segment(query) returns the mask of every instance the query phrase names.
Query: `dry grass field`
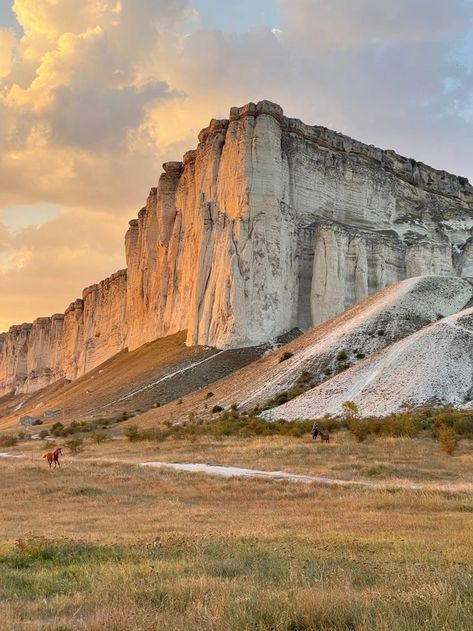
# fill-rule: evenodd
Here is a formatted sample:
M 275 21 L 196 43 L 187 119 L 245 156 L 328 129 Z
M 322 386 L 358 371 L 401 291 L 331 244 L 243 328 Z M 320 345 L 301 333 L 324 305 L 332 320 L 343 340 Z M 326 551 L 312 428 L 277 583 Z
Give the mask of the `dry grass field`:
M 0 514 L 0 627 L 15 630 L 138 630 L 257 631 L 470 629 L 473 618 L 473 445 L 464 439 L 453 458 L 443 454 L 432 439 L 379 438 L 358 444 L 347 432 L 339 432 L 330 445 L 312 444 L 308 437 L 235 438 L 129 442 L 121 438 L 97 446 L 87 439 L 82 453 L 73 457 L 66 451 L 61 470 L 49 471 L 41 456 L 44 445 L 26 441 L 7 450 L 24 458 L 0 460 L 2 507 Z M 154 460 L 169 462 L 205 462 L 381 482 L 379 488 L 325 486 L 256 479 L 229 479 L 143 468 L 136 463 Z

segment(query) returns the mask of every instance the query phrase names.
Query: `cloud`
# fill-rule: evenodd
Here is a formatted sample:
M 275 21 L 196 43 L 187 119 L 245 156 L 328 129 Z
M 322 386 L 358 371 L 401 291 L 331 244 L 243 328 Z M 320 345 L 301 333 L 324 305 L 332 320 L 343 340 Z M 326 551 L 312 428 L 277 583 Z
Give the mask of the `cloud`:
M 12 61 L 14 49 L 16 45 L 16 38 L 14 32 L 10 29 L 0 28 L 0 78 L 8 76 L 11 70 Z
M 124 263 L 122 251 L 104 248 L 104 244 L 122 241 L 123 226 L 110 220 L 109 214 L 80 208 L 65 211 L 58 217 L 40 226 L 31 226 L 15 233 L 9 232 L 4 224 L 0 223 L 0 252 L 5 254 L 4 260 L 0 259 L 0 282 L 2 293 L 2 309 L 0 313 L 0 329 L 5 330 L 10 324 L 31 321 L 34 317 L 50 315 L 55 312 L 62 312 L 74 298 L 81 296 L 81 288 L 99 280 L 96 269 L 113 271 L 122 267 Z M 11 313 L 15 313 L 15 320 L 11 320 Z
M 51 204 L 61 208 L 60 215 L 38 227 L 29 227 L 14 234 L 0 222 L 0 257 L 3 326 L 63 308 L 81 289 L 123 265 L 123 234 L 127 223 L 158 178 L 162 161 L 178 158 L 195 145 L 198 131 L 213 117 L 227 117 L 230 106 L 266 98 L 280 103 L 288 114 L 312 123 L 330 126 L 365 141 L 396 150 L 453 172 L 473 176 L 472 136 L 473 84 L 468 52 L 473 47 L 473 2 L 466 0 L 401 0 L 389 3 L 378 0 L 278 0 L 281 22 L 239 33 L 207 28 L 188 0 L 17 0 L 12 4 L 24 34 L 17 42 L 12 31 L 0 28 L 0 208 Z M 220 2 L 215 1 L 215 12 L 223 10 Z
M 470 0 L 396 0 L 396 2 L 382 2 L 375 0 L 280 0 L 279 4 L 283 13 L 284 29 L 286 35 L 292 44 L 317 49 L 329 48 L 339 50 L 371 43 L 385 43 L 406 44 L 441 41 L 448 37 L 465 35 L 471 27 L 472 9 Z

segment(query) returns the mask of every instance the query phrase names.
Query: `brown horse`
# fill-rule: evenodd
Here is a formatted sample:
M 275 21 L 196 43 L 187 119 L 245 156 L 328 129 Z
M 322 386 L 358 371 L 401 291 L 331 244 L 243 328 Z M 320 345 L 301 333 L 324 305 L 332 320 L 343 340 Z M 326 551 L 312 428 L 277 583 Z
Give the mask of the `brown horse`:
M 46 458 L 49 466 L 49 468 L 51 468 L 53 463 L 54 463 L 54 468 L 56 468 L 56 466 L 60 466 L 59 456 L 63 456 L 61 448 L 57 448 L 52 452 L 50 452 L 43 455 L 43 458 Z
M 319 430 L 319 434 L 322 442 L 326 442 L 329 443 L 330 441 L 330 437 L 328 433 L 325 433 Z

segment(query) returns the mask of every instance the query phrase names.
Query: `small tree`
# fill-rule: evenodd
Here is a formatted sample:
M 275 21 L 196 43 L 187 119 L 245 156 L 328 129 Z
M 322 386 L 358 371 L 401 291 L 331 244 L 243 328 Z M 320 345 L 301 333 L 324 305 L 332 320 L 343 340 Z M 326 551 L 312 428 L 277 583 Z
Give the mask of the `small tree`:
M 352 401 L 346 401 L 342 403 L 342 409 L 348 419 L 349 420 L 353 420 L 359 416 L 359 409 L 356 403 Z
M 438 439 L 441 450 L 445 453 L 451 456 L 453 455 L 455 451 L 458 444 L 458 438 L 452 428 L 446 427 L 442 427 L 439 431 L 438 435 Z

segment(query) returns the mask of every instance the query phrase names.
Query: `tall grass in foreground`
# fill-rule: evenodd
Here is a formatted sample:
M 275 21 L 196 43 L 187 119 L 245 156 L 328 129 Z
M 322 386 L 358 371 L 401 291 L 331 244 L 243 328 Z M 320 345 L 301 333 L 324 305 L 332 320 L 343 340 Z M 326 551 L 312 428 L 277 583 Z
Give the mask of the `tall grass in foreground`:
M 151 629 L 211 631 L 273 631 L 360 630 L 469 629 L 473 615 L 473 577 L 466 566 L 451 564 L 441 568 L 432 552 L 400 541 L 388 542 L 367 536 L 344 544 L 334 536 L 325 541 L 296 534 L 286 542 L 261 538 L 226 535 L 199 538 L 182 534 L 165 536 L 147 544 L 105 546 L 67 539 L 23 538 L 14 545 L 4 548 L 0 556 L 0 609 L 5 629 L 85 629 L 89 631 L 108 630 Z

